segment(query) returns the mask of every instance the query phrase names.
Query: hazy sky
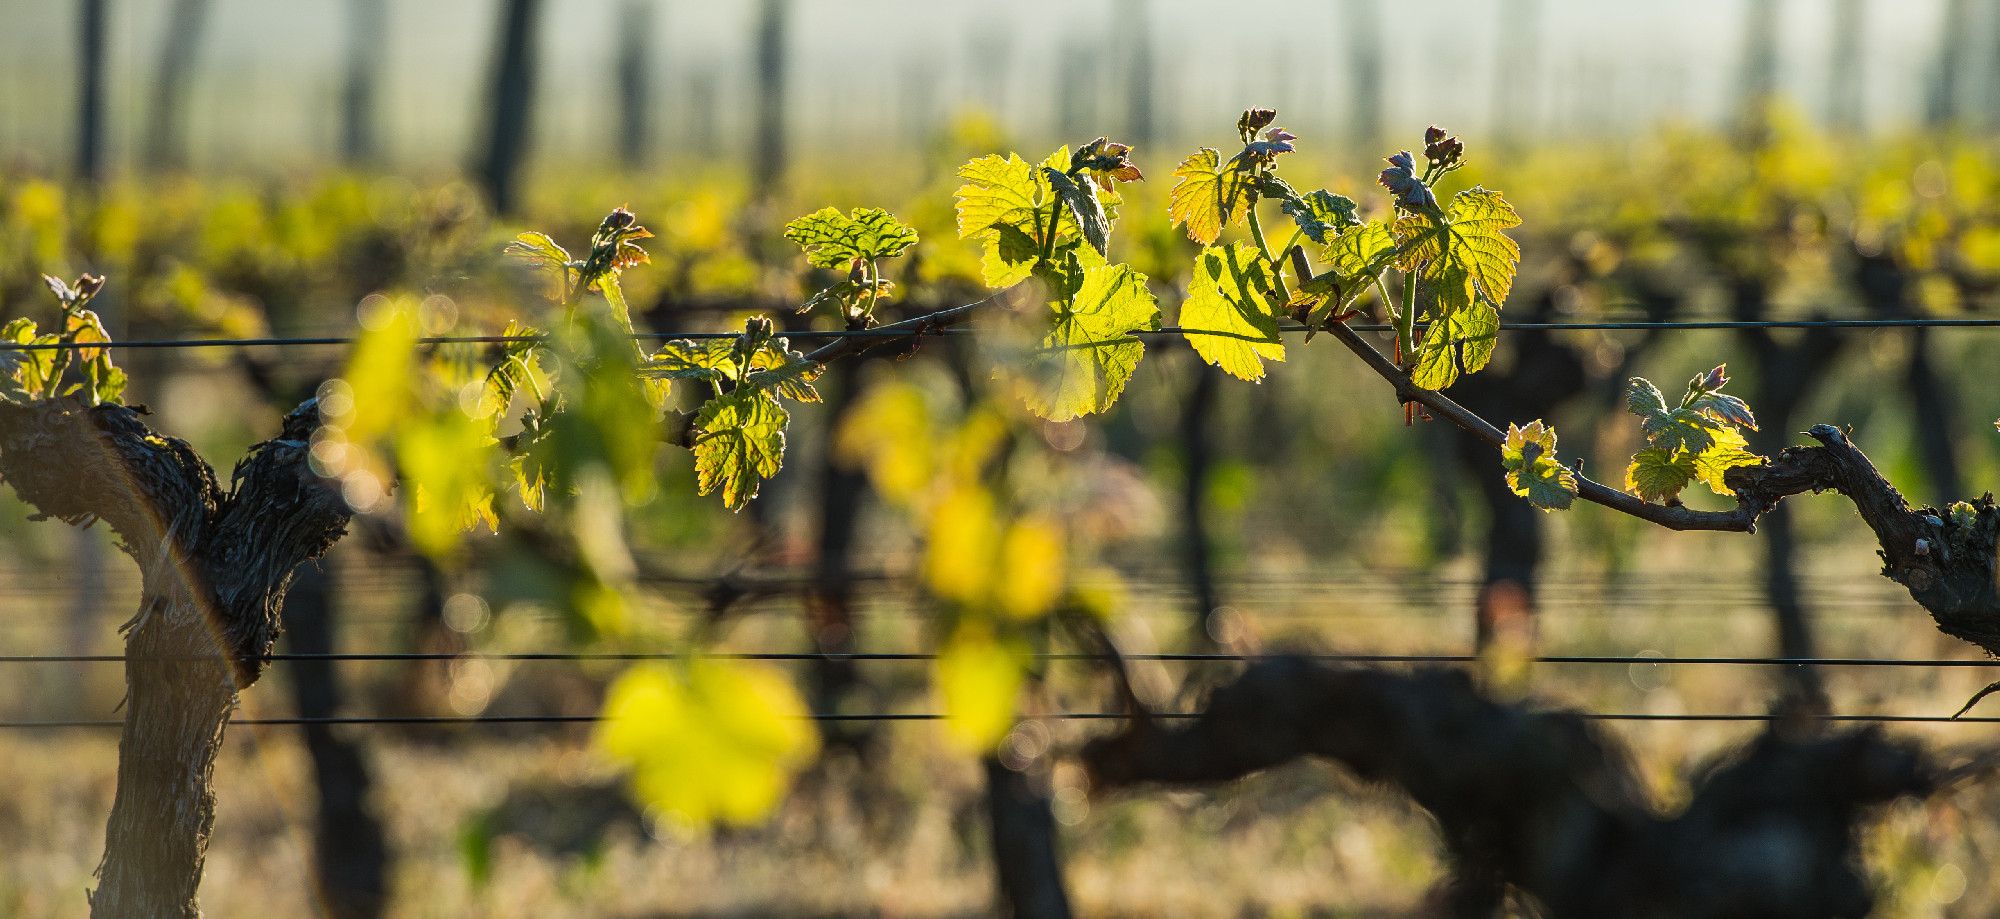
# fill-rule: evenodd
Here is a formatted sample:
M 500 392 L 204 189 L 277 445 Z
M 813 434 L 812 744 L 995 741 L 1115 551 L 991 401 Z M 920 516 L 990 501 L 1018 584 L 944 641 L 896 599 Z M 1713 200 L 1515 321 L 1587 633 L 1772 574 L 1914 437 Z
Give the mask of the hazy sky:
M 1239 5 L 1187 0 L 1011 0 L 979 4 L 915 0 L 793 0 L 790 54 L 793 127 L 805 147 L 825 152 L 916 137 L 950 113 L 970 106 L 994 111 L 1017 136 L 1042 139 L 1062 129 L 1117 132 L 1127 112 L 1124 62 L 1138 36 L 1150 39 L 1160 133 L 1174 138 L 1227 123 L 1246 103 L 1276 104 L 1294 130 L 1337 136 L 1352 125 L 1352 40 L 1356 25 L 1372 15 L 1385 57 L 1385 125 L 1398 134 L 1438 121 L 1464 131 L 1496 131 L 1500 47 L 1510 41 L 1532 62 L 1510 115 L 1520 134 L 1588 135 L 1669 118 L 1715 121 L 1731 110 L 1742 57 L 1747 0 L 1434 0 L 1422 5 L 1363 0 L 1272 1 L 1254 18 Z M 747 129 L 754 2 L 746 0 L 548 0 L 541 45 L 545 67 L 538 135 L 542 152 L 586 157 L 607 148 L 613 116 L 612 51 L 626 5 L 650 8 L 659 134 L 670 149 L 737 150 Z M 212 166 L 296 162 L 333 150 L 348 0 L 212 0 L 189 110 L 193 161 Z M 382 125 L 395 163 L 447 165 L 460 159 L 477 116 L 499 0 L 390 0 Z M 0 158 L 67 156 L 77 9 L 74 0 L 0 0 Z M 1943 0 L 1865 0 L 1864 112 L 1871 129 L 1895 129 L 1917 118 L 1938 47 Z M 110 0 L 113 156 L 124 156 L 144 121 L 142 109 L 170 0 Z M 1779 86 L 1810 114 L 1824 110 L 1835 0 L 1780 0 Z M 2000 0 L 1975 0 L 1973 62 L 1982 100 L 1999 78 Z

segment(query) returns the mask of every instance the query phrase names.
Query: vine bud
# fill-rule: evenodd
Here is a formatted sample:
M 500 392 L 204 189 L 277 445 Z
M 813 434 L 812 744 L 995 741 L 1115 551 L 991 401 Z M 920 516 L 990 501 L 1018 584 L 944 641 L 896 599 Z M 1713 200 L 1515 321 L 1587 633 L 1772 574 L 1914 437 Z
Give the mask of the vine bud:
M 1267 108 L 1250 108 L 1245 111 L 1239 119 L 1239 132 L 1247 141 L 1259 131 L 1270 125 L 1275 120 L 1276 110 Z

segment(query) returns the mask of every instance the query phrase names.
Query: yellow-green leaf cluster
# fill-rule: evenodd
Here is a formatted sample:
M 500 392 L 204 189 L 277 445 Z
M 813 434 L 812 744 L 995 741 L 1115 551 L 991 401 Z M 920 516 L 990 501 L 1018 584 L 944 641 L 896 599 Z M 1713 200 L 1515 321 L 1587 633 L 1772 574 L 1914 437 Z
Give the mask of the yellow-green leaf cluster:
M 1273 300 L 1274 269 L 1256 247 L 1239 242 L 1228 246 L 1210 246 L 1198 254 L 1178 322 L 1191 346 L 1206 361 L 1243 380 L 1257 381 L 1265 377 L 1264 359 L 1279 361 L 1286 359 Z
M 1524 427 L 1510 423 L 1502 449 L 1502 462 L 1509 488 L 1537 507 L 1545 510 L 1568 509 L 1576 496 L 1577 480 L 1575 474 L 1556 459 L 1556 432 L 1539 419 Z
M 1172 223 L 1183 225 L 1189 237 L 1205 246 L 1213 244 L 1225 228 L 1243 222 L 1251 205 L 1253 188 L 1248 176 L 1239 169 L 1235 159 L 1223 163 L 1217 150 L 1204 147 L 1188 157 L 1173 172 L 1178 181 L 1169 194 L 1169 216 Z
M 898 256 L 918 241 L 917 231 L 901 223 L 884 208 L 861 208 L 844 215 L 834 208 L 828 207 L 792 221 L 784 226 L 783 235 L 799 244 L 805 251 L 810 264 L 823 268 L 844 268 L 855 259 L 868 260 Z
M 1628 411 L 1638 416 L 1649 445 L 1635 453 L 1626 473 L 1626 490 L 1647 501 L 1676 501 L 1679 492 L 1698 479 L 1720 496 L 1734 495 L 1723 481 L 1728 469 L 1761 463 L 1762 458 L 1749 451 L 1742 429 L 1757 430 L 1754 416 L 1740 399 L 1719 392 L 1726 379 L 1720 366 L 1709 373 L 1695 377 L 1680 405 L 1670 407 L 1657 387 L 1643 378 L 1633 377 L 1628 383 Z
M 817 736 L 808 720 L 809 710 L 783 672 L 756 662 L 696 659 L 677 664 L 638 666 L 621 676 L 608 693 L 597 744 L 606 754 L 628 767 L 633 793 L 660 817 L 696 829 L 718 823 L 745 825 L 760 821 L 780 802 L 795 774 L 817 753 Z
M 707 402 L 696 417 L 700 432 L 693 446 L 699 491 L 703 495 L 720 490 L 726 507 L 739 510 L 756 495 L 762 483 L 779 472 L 786 442 L 784 429 L 789 420 L 788 412 L 767 394 L 756 390 L 742 390 Z
M 1520 258 L 1519 245 L 1501 231 L 1521 223 L 1512 206 L 1497 192 L 1478 187 L 1456 194 L 1440 222 L 1436 213 L 1407 212 L 1395 222 L 1394 233 L 1403 248 L 1395 266 L 1418 275 L 1435 301 L 1433 317 L 1448 316 L 1482 297 L 1495 309 L 1505 305 Z
M 1482 302 L 1433 319 L 1418 350 L 1411 378 L 1415 384 L 1426 389 L 1441 390 L 1453 384 L 1461 375 L 1477 372 L 1489 363 L 1495 349 L 1499 324 L 1497 311 Z
M 1071 298 L 1051 304 L 1053 322 L 1038 348 L 1029 352 L 1018 369 L 1002 366 L 995 375 L 1017 377 L 1024 400 L 1031 411 L 1049 420 L 1064 421 L 1105 410 L 1114 404 L 1143 356 L 1144 344 L 1129 332 L 1160 328 L 1157 300 L 1146 287 L 1146 276 L 1125 265 L 1105 265 L 1082 270 L 1080 284 Z

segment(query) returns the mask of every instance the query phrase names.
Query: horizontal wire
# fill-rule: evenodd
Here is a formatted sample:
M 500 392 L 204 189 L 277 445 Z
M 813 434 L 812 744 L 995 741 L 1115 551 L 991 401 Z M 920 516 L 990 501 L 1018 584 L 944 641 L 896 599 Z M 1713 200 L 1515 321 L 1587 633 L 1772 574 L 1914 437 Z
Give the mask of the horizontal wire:
M 939 655 L 927 652 L 703 652 L 699 653 L 595 652 L 545 652 L 483 653 L 469 652 L 384 652 L 282 653 L 241 659 L 247 662 L 494 661 L 664 661 L 688 658 L 771 661 L 932 661 Z M 1735 657 L 1668 657 L 1606 655 L 1537 656 L 1533 662 L 1551 664 L 1653 664 L 1866 667 L 2000 667 L 2000 659 L 1796 658 Z M 1161 653 L 1119 655 L 1123 660 L 1169 662 L 1251 662 L 1285 659 L 1363 663 L 1469 663 L 1478 660 L 1474 655 L 1419 655 L 1322 653 L 1290 654 Z M 97 655 L 0 655 L 0 663 L 109 663 L 136 660 L 159 662 L 218 661 L 219 655 L 130 656 L 101 653 Z M 1037 653 L 1034 659 L 1054 661 L 1112 660 L 1111 655 L 1083 653 Z
M 554 724 L 589 724 L 609 720 L 603 715 L 476 715 L 472 716 L 286 717 L 230 719 L 227 724 L 252 726 L 363 725 Z M 1771 714 L 1673 714 L 1574 712 L 1551 710 L 1535 714 L 1572 715 L 1586 720 L 1609 721 L 1710 722 L 1757 722 L 1774 720 Z M 1988 724 L 2000 722 L 2000 717 L 1964 717 L 1905 715 L 1828 715 L 1807 717 L 1827 722 Z M 824 713 L 793 717 L 818 722 L 883 722 L 944 720 L 946 716 L 938 713 Z M 0 721 L 0 729 L 107 727 L 123 726 L 124 721 L 116 719 L 33 721 Z M 1119 712 L 1058 712 L 1034 716 L 1025 720 L 1127 720 L 1132 716 Z M 1149 717 L 1168 721 L 1201 718 L 1202 712 L 1149 713 Z
M 1791 328 L 2000 328 L 2000 318 L 1914 318 L 1908 319 L 1688 321 L 1501 322 L 1498 328 L 1503 331 L 1586 331 L 1770 329 Z M 317 346 L 352 345 L 359 340 L 354 336 L 262 338 L 33 343 L 9 344 L 0 350 L 65 350 L 105 348 L 150 349 L 282 346 Z M 973 334 L 983 330 L 959 327 L 912 332 L 906 329 L 876 329 L 773 332 L 774 338 L 831 339 L 854 337 L 900 338 L 944 334 Z M 546 336 L 433 336 L 416 339 L 417 344 L 502 344 L 546 341 Z M 740 332 L 682 332 L 637 333 L 631 336 L 634 340 L 661 341 L 680 339 L 735 339 Z M 1170 326 L 1154 330 L 1136 330 L 1126 333 L 1135 336 L 1230 334 L 1207 330 Z M 1395 331 L 1387 324 L 1349 324 L 1353 330 L 1375 332 Z M 1280 332 L 1295 333 L 1309 331 L 1305 325 L 1282 325 Z

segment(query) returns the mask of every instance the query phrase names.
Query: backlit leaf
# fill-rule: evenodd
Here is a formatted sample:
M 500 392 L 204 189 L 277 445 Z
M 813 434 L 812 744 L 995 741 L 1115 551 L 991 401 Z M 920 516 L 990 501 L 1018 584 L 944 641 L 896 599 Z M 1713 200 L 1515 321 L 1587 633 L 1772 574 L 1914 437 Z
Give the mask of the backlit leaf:
M 1435 320 L 1431 323 L 1420 347 L 1412 377 L 1417 386 L 1433 390 L 1441 390 L 1453 384 L 1460 375 L 1476 372 L 1490 362 L 1497 340 L 1498 316 L 1495 310 L 1482 302 Z
M 1246 176 L 1235 168 L 1234 161 L 1224 164 L 1216 150 L 1203 147 L 1183 161 L 1173 173 L 1179 181 L 1170 192 L 1169 215 L 1171 222 L 1184 225 L 1189 237 L 1206 246 L 1214 243 L 1224 228 L 1241 222 L 1247 213 L 1250 201 L 1251 186 Z
M 1746 438 L 1736 430 L 1726 428 L 1716 433 L 1713 443 L 1705 450 L 1693 457 L 1692 464 L 1697 477 L 1719 495 L 1734 496 L 1734 492 L 1724 483 L 1724 475 L 1728 469 L 1743 466 L 1757 465 L 1763 462 L 1763 458 L 1749 451 Z
M 1658 448 L 1649 447 L 1636 452 L 1626 474 L 1626 490 L 1646 501 L 1664 501 L 1674 497 L 1697 477 L 1693 461 L 1685 454 L 1678 454 Z
M 1097 197 L 1097 189 L 1094 183 L 1075 181 L 1062 171 L 1045 167 L 1044 176 L 1060 200 L 1066 205 L 1085 239 L 1099 255 L 1108 257 L 1108 242 L 1110 230 L 1110 219 Z
M 1243 380 L 1256 381 L 1264 377 L 1263 359 L 1284 361 L 1285 355 L 1274 308 L 1267 296 L 1272 287 L 1274 270 L 1258 249 L 1240 242 L 1224 247 L 1207 247 L 1197 257 L 1185 300 L 1181 307 L 1179 322 L 1190 344 L 1205 361 Z
M 454 408 L 401 424 L 396 440 L 397 465 L 406 482 L 411 486 L 407 529 L 413 545 L 432 558 L 447 556 L 456 548 L 461 533 L 482 523 L 490 531 L 498 531 L 491 488 L 485 468 L 494 441 L 487 427 Z
M 1157 300 L 1146 287 L 1146 276 L 1122 264 L 1084 269 L 1080 286 L 1070 304 L 1054 304 L 1054 323 L 1039 348 L 1028 355 L 1024 369 L 1028 384 L 1025 396 L 1029 408 L 1041 417 L 1061 421 L 1105 410 L 1115 402 L 1144 353 L 1144 344 L 1128 332 L 1159 327 Z
M 926 582 L 934 595 L 968 606 L 978 606 L 985 603 L 993 588 L 1002 535 L 993 497 L 986 489 L 975 485 L 962 485 L 949 493 L 930 513 L 924 568 Z
M 1387 222 L 1377 221 L 1352 228 L 1333 238 L 1323 250 L 1323 260 L 1332 265 L 1341 276 L 1348 278 L 1374 275 L 1387 265 L 1385 260 L 1395 247 L 1395 239 Z
M 801 402 L 819 402 L 821 397 L 812 383 L 824 369 L 824 365 L 807 359 L 804 355 L 785 346 L 782 340 L 774 338 L 765 343 L 750 359 L 751 370 L 744 376 L 743 385 L 747 388 L 769 392 L 777 396 Z
M 1508 485 L 1517 495 L 1527 498 L 1532 505 L 1545 510 L 1567 509 L 1575 498 L 1577 486 L 1576 475 L 1556 460 L 1556 435 L 1552 428 L 1537 420 L 1524 427 L 1510 424 L 1502 450 L 1502 462 Z
M 1016 620 L 1032 620 L 1046 614 L 1062 595 L 1065 583 L 1063 530 L 1055 521 L 1044 519 L 1019 520 L 1008 528 L 1000 547 L 997 591 L 1000 610 Z
M 695 422 L 700 430 L 694 448 L 699 493 L 705 495 L 720 489 L 726 507 L 738 510 L 757 494 L 762 482 L 775 475 L 781 467 L 788 414 L 768 393 L 752 390 L 743 390 L 711 400 L 703 406 Z
M 1356 213 L 1356 204 L 1351 199 L 1320 189 L 1294 197 L 1285 197 L 1280 209 L 1292 218 L 1308 239 L 1315 243 L 1325 245 L 1344 229 L 1361 225 Z
M 712 338 L 699 340 L 679 339 L 666 342 L 637 370 L 641 376 L 658 379 L 718 382 L 735 378 L 738 369 L 735 358 L 735 342 L 729 339 Z
M 957 174 L 967 182 L 956 191 L 959 235 L 962 239 L 982 241 L 986 247 L 982 265 L 983 280 L 991 287 L 1005 287 L 1025 278 L 1040 252 L 1038 209 L 1052 194 L 1039 168 L 1010 153 L 1009 157 L 987 156 L 970 161 Z
M 1505 305 L 1520 258 L 1519 245 L 1501 231 L 1521 223 L 1514 210 L 1497 192 L 1476 188 L 1456 194 L 1446 212 L 1447 223 L 1439 224 L 1432 213 L 1406 213 L 1395 222 L 1395 235 L 1406 245 L 1396 266 L 1419 275 L 1436 301 L 1437 315 L 1446 315 L 1470 305 L 1481 292 L 1494 308 Z
M 744 826 L 762 819 L 780 802 L 794 775 L 811 761 L 817 751 L 817 735 L 808 719 L 809 709 L 783 672 L 760 662 L 697 659 L 676 665 L 642 665 L 627 671 L 609 688 L 603 710 L 605 719 L 596 737 L 598 748 L 629 768 L 633 794 L 660 817 L 695 829 L 719 822 Z
M 984 754 L 993 751 L 1015 723 L 1016 700 L 1023 682 L 1024 668 L 1019 656 L 995 638 L 984 623 L 967 623 L 941 648 L 934 666 L 934 682 L 943 703 L 945 732 L 954 745 L 967 752 Z
M 809 263 L 822 268 L 844 268 L 852 259 L 873 259 L 897 256 L 918 241 L 916 230 L 902 224 L 886 210 L 878 208 L 855 209 L 847 216 L 829 207 L 787 223 L 782 235 L 800 244 L 806 253 Z

